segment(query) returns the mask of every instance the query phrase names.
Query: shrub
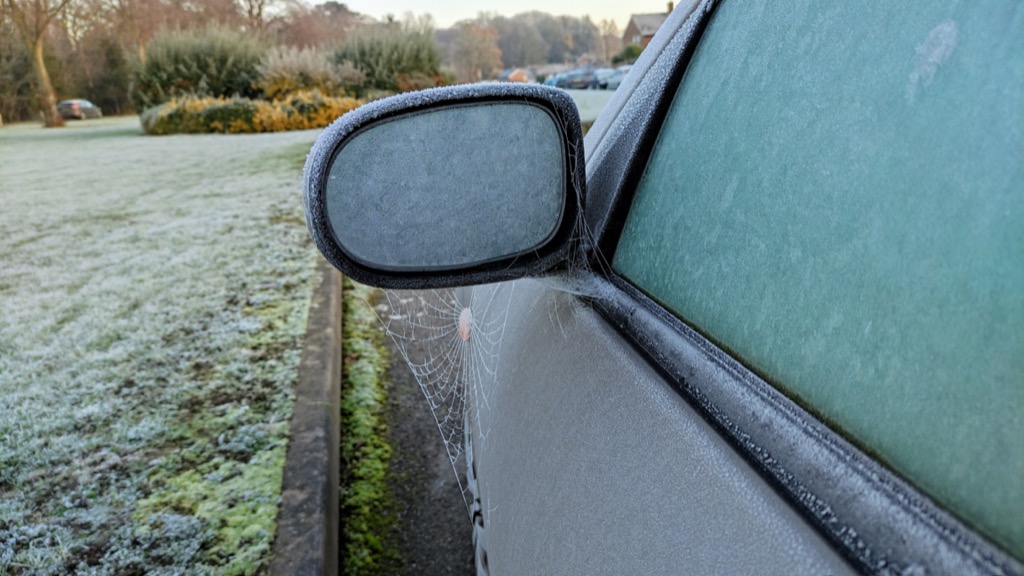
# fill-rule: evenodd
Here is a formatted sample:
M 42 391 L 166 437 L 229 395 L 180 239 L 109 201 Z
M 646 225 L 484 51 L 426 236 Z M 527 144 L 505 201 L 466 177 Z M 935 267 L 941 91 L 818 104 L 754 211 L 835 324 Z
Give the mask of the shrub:
M 334 53 L 334 63 L 339 64 L 348 63 L 365 75 L 365 88 L 371 90 L 400 91 L 411 86 L 418 88 L 441 85 L 440 57 L 431 27 L 420 25 L 401 25 L 391 23 L 368 27 L 355 31 Z
M 366 76 L 361 70 L 357 68 L 349 61 L 344 61 L 339 64 L 335 64 L 334 68 L 336 76 L 341 87 L 349 94 L 356 95 L 360 95 L 366 83 Z
M 209 28 L 198 31 L 180 31 L 160 33 L 148 44 L 145 62 L 138 67 L 134 75 L 132 98 L 137 109 L 144 110 L 176 98 L 188 95 L 202 97 L 257 97 L 259 92 L 255 85 L 259 78 L 258 66 L 265 52 L 263 42 L 254 36 L 226 29 Z
M 399 92 L 413 91 L 438 86 L 440 76 L 429 76 L 420 72 L 407 73 L 399 74 L 396 78 L 396 87 Z
M 200 112 L 207 106 L 218 101 L 214 99 L 185 95 L 158 106 L 146 109 L 141 115 L 140 119 L 144 131 L 149 134 L 162 135 L 178 133 L 200 133 L 205 131 L 200 121 Z
M 361 102 L 353 98 L 325 96 L 316 91 L 307 91 L 294 94 L 274 108 L 281 111 L 285 114 L 287 129 L 308 129 L 325 127 L 342 115 L 359 106 Z M 275 125 L 265 121 L 258 124 L 262 131 L 278 131 Z
M 181 133 L 250 133 L 308 129 L 325 127 L 345 113 L 359 106 L 361 102 L 353 98 L 326 96 L 316 90 L 296 93 L 275 102 L 242 98 L 218 98 L 187 96 L 175 99 L 144 112 L 141 117 L 142 127 L 147 134 L 162 135 Z
M 261 78 L 257 84 L 265 97 L 271 100 L 277 100 L 290 94 L 306 90 L 318 90 L 326 94 L 332 94 L 345 91 L 340 71 L 330 62 L 326 54 L 314 49 L 300 49 L 292 47 L 275 47 L 267 52 L 257 68 Z M 344 71 L 346 81 L 352 82 L 351 71 L 359 75 L 358 71 L 351 68 Z
M 218 100 L 199 111 L 198 115 L 202 126 L 206 128 L 203 132 L 235 133 L 252 132 L 248 128 L 252 126 L 260 107 L 263 102 L 240 98 L 235 98 L 225 101 Z
M 637 44 L 627 44 L 619 54 L 612 57 L 612 64 L 616 65 L 626 63 L 632 63 L 638 59 L 643 50 L 641 46 Z

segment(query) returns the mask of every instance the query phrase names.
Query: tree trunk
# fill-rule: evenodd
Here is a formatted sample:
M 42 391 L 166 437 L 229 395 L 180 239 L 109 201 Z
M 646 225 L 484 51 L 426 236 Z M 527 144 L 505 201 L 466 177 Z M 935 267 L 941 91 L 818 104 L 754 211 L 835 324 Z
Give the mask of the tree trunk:
M 41 35 L 35 41 L 33 48 L 33 57 L 35 70 L 38 82 L 40 104 L 43 110 L 46 127 L 61 127 L 65 125 L 63 119 L 57 111 L 56 104 L 56 97 L 45 63 L 43 51 L 43 40 Z

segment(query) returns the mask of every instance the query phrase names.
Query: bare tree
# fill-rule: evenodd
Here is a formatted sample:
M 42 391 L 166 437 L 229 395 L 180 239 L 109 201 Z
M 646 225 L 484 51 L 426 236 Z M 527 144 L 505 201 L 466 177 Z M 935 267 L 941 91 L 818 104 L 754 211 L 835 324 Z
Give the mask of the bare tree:
M 278 0 L 194 0 L 190 1 L 172 0 L 74 0 L 78 2 L 90 2 L 98 14 L 97 19 L 110 26 L 112 35 L 117 38 L 126 51 L 136 52 L 139 62 L 145 63 L 147 57 L 146 50 L 151 39 L 160 31 L 166 29 L 186 30 L 214 26 L 221 26 L 235 29 L 247 23 L 266 20 L 266 10 Z M 263 24 L 258 24 L 259 28 L 254 30 L 261 33 Z
M 470 83 L 492 78 L 502 69 L 502 55 L 498 43 L 498 34 L 494 27 L 478 24 L 473 21 L 465 21 L 460 24 L 453 48 L 453 58 L 459 81 L 465 83 Z
M 265 31 L 267 23 L 266 18 L 266 11 L 276 3 L 275 0 L 239 0 L 241 5 L 241 9 L 246 19 L 249 29 L 254 32 L 261 32 Z
M 164 26 L 181 26 L 181 19 L 174 13 L 180 11 L 180 8 L 169 6 L 160 0 L 92 0 L 99 3 L 96 9 L 104 14 L 104 18 L 111 26 L 125 50 L 137 52 L 139 62 L 146 62 L 146 47 L 150 39 Z
M 52 21 L 72 0 L 0 0 L 2 7 L 19 32 L 26 47 L 32 55 L 40 101 L 44 113 L 46 127 L 59 127 L 65 125 L 56 108 L 56 98 L 52 83 L 44 59 L 44 40 L 46 31 Z
M 370 24 L 373 20 L 349 9 L 346 4 L 332 1 L 311 5 L 295 0 L 289 0 L 282 14 L 272 22 L 271 30 L 281 43 L 292 46 L 304 47 L 323 46 L 336 46 L 342 44 L 352 30 Z
M 244 23 L 245 18 L 240 11 L 236 0 L 203 0 L 190 2 L 176 2 L 171 4 L 176 5 L 181 16 L 183 28 L 191 29 L 207 27 L 211 25 L 233 29 L 239 29 Z
M 65 38 L 70 47 L 76 49 L 85 35 L 95 26 L 100 15 L 92 4 L 95 0 L 78 0 L 70 4 L 66 8 L 54 21 L 53 26 L 62 31 Z M 51 44 L 49 49 L 53 50 L 55 46 Z
M 619 53 L 622 49 L 622 42 L 621 35 L 614 20 L 610 20 L 606 19 L 601 21 L 599 25 L 600 35 L 600 43 L 602 51 L 602 57 L 605 62 L 610 62 L 613 56 Z

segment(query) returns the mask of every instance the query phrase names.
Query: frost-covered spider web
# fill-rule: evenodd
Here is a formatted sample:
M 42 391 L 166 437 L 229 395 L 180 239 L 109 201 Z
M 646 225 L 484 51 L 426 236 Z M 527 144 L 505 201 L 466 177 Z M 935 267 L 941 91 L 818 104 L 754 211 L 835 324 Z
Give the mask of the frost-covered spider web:
M 430 409 L 468 509 L 472 517 L 476 489 L 464 474 L 472 464 L 472 439 L 486 442 L 488 429 L 482 414 L 491 410 L 490 395 L 502 384 L 500 358 L 516 281 L 481 286 L 433 290 L 386 290 L 375 308 L 377 315 L 418 385 Z M 555 275 L 541 278 L 547 288 L 560 292 L 587 295 L 589 287 L 579 282 L 580 273 L 594 266 L 605 268 L 609 264 L 599 257 L 593 264 L 582 257 L 583 251 L 575 248 L 593 246 L 592 233 L 584 221 L 582 209 L 576 215 L 572 241 L 565 268 Z M 582 182 L 575 181 L 582 176 L 571 165 L 568 169 L 574 178 L 575 200 L 582 205 Z M 559 330 L 558 315 L 548 314 Z M 571 158 L 577 158 L 576 145 L 572 143 Z M 473 434 L 465 433 L 472 426 Z
M 405 291 L 385 291 L 375 308 L 387 334 L 393 339 L 396 348 L 411 371 L 430 408 L 468 508 L 472 498 L 464 478 L 466 467 L 466 426 L 474 426 L 481 437 L 486 437 L 486 430 L 481 430 L 478 410 L 488 410 L 490 393 L 499 381 L 499 358 L 515 282 L 470 288 Z

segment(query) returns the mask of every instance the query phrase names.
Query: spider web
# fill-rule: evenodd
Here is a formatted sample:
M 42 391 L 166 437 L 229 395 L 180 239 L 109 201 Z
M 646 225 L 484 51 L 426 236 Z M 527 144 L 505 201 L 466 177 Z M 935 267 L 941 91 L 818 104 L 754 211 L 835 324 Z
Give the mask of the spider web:
M 478 409 L 489 410 L 489 394 L 499 380 L 500 352 L 515 282 L 505 284 L 451 289 L 431 290 L 385 291 L 375 307 L 377 315 L 402 358 L 411 371 L 431 411 L 469 511 L 474 497 L 465 479 L 467 449 L 466 426 L 474 426 L 482 438 L 487 432 L 480 429 Z
M 496 284 L 436 290 L 386 290 L 374 308 L 385 330 L 414 377 L 431 411 L 471 517 L 477 497 L 465 474 L 472 465 L 472 440 L 474 436 L 486 443 L 487 429 L 481 422 L 480 411 L 490 411 L 489 395 L 501 382 L 499 375 L 501 350 L 516 281 Z M 571 294 L 597 296 L 590 293 L 586 283 L 580 283 L 580 273 L 594 267 L 607 270 L 608 264 L 600 254 L 595 262 L 588 262 L 582 255 L 584 250 L 573 250 L 567 255 L 568 265 L 560 274 L 540 278 L 550 289 Z M 573 246 L 588 247 L 593 245 L 593 234 L 585 222 L 582 205 L 575 222 Z M 577 199 L 581 196 L 582 185 L 575 170 L 570 170 Z M 578 151 L 575 144 L 571 144 L 571 157 L 576 159 Z M 464 433 L 473 427 L 476 435 Z

